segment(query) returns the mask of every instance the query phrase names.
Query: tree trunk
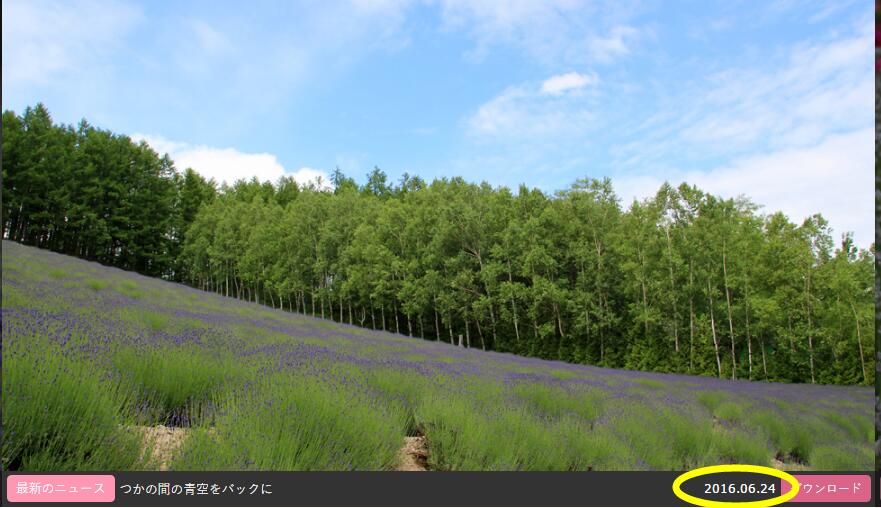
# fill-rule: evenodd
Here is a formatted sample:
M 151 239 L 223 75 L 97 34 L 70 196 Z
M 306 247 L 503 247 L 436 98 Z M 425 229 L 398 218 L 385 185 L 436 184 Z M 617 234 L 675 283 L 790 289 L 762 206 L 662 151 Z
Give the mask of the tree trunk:
M 465 320 L 466 340 L 466 347 L 470 349 L 470 333 L 468 319 L 466 315 Z
M 728 284 L 727 271 L 726 248 L 725 242 L 723 242 L 723 279 L 726 295 L 727 309 L 730 332 L 732 365 L 732 379 L 736 379 L 736 365 L 735 342 L 735 337 L 733 327 L 733 318 L 731 308 L 729 287 Z
M 600 342 L 600 363 L 602 364 L 604 361 L 604 343 L 605 323 L 601 322 L 599 326 Z M 600 306 L 603 316 L 607 316 L 608 308 L 608 303 L 605 296 L 604 292 L 600 291 Z
M 382 323 L 383 331 L 387 331 L 386 324 L 384 309 L 384 305 L 381 306 L 381 311 Z
M 436 340 L 440 341 L 440 333 L 439 320 L 438 313 L 436 307 L 434 309 L 435 324 L 436 334 Z
M 762 337 L 760 333 L 759 338 L 760 342 L 762 357 L 763 370 L 765 379 L 766 380 L 768 379 L 768 375 L 766 361 L 764 342 Z
M 564 334 L 561 317 L 558 303 L 554 302 L 553 306 L 557 322 L 559 332 L 561 339 L 564 338 Z
M 668 226 L 665 230 L 668 246 L 669 270 L 671 289 L 671 295 L 673 310 L 673 326 L 674 336 L 675 352 L 679 353 L 678 326 L 678 312 L 674 276 L 672 252 L 672 243 Z
M 496 341 L 496 331 L 495 333 L 496 324 L 494 314 L 492 299 L 489 286 L 484 279 L 483 283 L 485 292 L 489 303 L 489 310 L 491 321 L 493 340 Z M 479 264 L 480 274 L 483 274 L 484 270 L 484 266 L 479 248 L 478 250 L 477 248 L 476 255 Z M 480 335 L 482 344 L 484 344 L 482 332 Z M 484 345 L 483 349 L 486 349 Z M 478 327 L 479 329 L 479 322 Z
M 450 320 L 450 324 L 448 330 L 449 328 L 450 344 L 454 346 L 454 340 L 452 326 L 452 317 L 451 315 L 449 316 Z M 460 347 L 461 345 L 461 333 L 460 335 Z
M 589 308 L 586 304 L 584 309 L 585 315 L 585 329 L 586 333 L 585 346 L 585 357 L 587 357 L 587 353 L 589 349 L 590 343 L 590 321 Z
M 745 280 L 744 289 L 745 318 L 745 323 L 747 340 L 748 344 L 748 364 L 749 362 L 748 374 L 750 381 L 752 378 L 752 358 L 751 337 L 749 323 L 749 298 L 748 288 L 749 290 L 748 280 Z
M 514 336 L 517 340 L 517 345 L 520 346 L 520 329 L 517 324 L 517 304 L 514 298 L 514 278 L 511 273 L 511 261 L 509 258 L 508 263 L 508 283 L 511 288 L 511 310 L 514 314 Z
M 537 317 L 533 315 L 533 325 L 535 341 L 536 342 L 533 343 L 538 344 L 539 334 L 539 328 L 537 322 Z M 537 315 L 537 310 L 536 313 Z
M 489 308 L 490 312 L 492 337 L 493 343 L 492 341 L 492 346 L 494 349 L 497 342 L 497 325 L 496 320 L 494 315 L 493 304 L 491 300 L 490 303 Z
M 694 368 L 693 362 L 694 360 L 694 310 L 693 293 L 694 289 L 693 282 L 693 266 L 691 260 L 689 260 L 689 321 L 690 355 L 690 366 L 689 373 L 693 372 Z
M 715 355 L 717 363 L 718 373 L 719 378 L 722 378 L 721 364 L 718 341 L 716 333 L 714 317 L 712 297 L 711 286 L 708 280 L 708 286 L 709 308 L 711 320 L 711 326 L 713 341 L 714 341 Z
M 398 334 L 400 334 L 399 323 L 398 315 L 397 304 L 396 300 L 393 300 L 393 309 L 395 318 L 396 332 Z
M 332 322 L 334 319 L 333 302 L 333 298 L 328 298 L 329 314 L 329 318 Z
M 812 384 L 815 383 L 814 364 L 814 355 L 812 341 L 812 323 L 811 308 L 810 295 L 811 271 L 809 266 L 807 271 L 806 286 L 806 305 L 808 325 L 807 336 L 808 334 L 809 352 L 809 358 Z
M 857 334 L 857 340 L 859 349 L 860 363 L 863 376 L 864 380 L 864 384 L 868 382 L 865 364 L 863 348 L 861 342 L 861 332 L 858 314 L 853 303 L 850 303 L 855 319 L 856 328 Z
M 640 282 L 642 290 L 643 315 L 644 319 L 644 328 L 645 338 L 647 339 L 649 335 L 649 326 L 647 306 L 647 290 L 645 282 L 646 273 L 645 272 L 645 262 L 641 250 L 639 250 L 639 256 L 642 268 Z

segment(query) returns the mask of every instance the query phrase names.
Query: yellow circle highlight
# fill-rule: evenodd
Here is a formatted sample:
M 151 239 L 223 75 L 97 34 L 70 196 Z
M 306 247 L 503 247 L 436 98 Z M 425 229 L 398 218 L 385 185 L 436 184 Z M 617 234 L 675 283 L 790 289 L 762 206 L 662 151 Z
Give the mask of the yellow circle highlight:
M 770 467 L 741 464 L 731 464 L 725 465 L 709 466 L 695 469 L 682 474 L 673 483 L 673 492 L 679 499 L 695 505 L 710 508 L 764 508 L 787 502 L 796 496 L 800 489 L 800 485 L 796 478 L 785 472 Z M 785 494 L 770 499 L 764 500 L 737 502 L 707 500 L 685 493 L 680 486 L 687 480 L 709 474 L 720 473 L 735 472 L 759 473 L 779 478 L 791 485 L 792 489 Z

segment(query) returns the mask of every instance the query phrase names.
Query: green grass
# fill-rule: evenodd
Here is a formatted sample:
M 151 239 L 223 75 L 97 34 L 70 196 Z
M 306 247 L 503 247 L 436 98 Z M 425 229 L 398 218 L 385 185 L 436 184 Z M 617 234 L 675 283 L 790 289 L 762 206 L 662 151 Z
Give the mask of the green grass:
M 56 268 L 49 270 L 48 274 L 51 278 L 56 279 L 62 279 L 68 276 L 67 272 L 64 270 L 57 268 Z
M 140 316 L 141 320 L 147 327 L 155 332 L 162 331 L 166 329 L 169 323 L 169 317 L 160 313 L 149 311 L 140 311 Z
M 856 440 L 867 439 L 869 443 L 874 442 L 874 429 L 871 421 L 864 418 L 858 418 L 831 411 L 824 411 L 822 414 L 825 420 L 845 431 L 847 435 Z
M 696 397 L 698 402 L 703 406 L 712 414 L 718 406 L 728 397 L 727 393 L 719 391 L 704 391 L 698 393 Z
M 417 435 L 422 432 L 416 420 L 416 409 L 422 402 L 423 398 L 429 389 L 425 380 L 413 372 L 389 369 L 374 369 L 363 374 L 364 381 L 376 391 L 387 405 L 394 406 L 396 410 L 405 415 L 405 430 L 407 435 Z
M 27 342 L 4 342 L 2 371 L 3 415 L 3 432 L 2 453 L 4 470 L 50 471 L 83 470 L 129 470 L 144 467 L 141 455 L 141 444 L 137 436 L 124 432 L 120 425 L 120 417 L 127 402 L 118 382 L 102 380 L 100 373 L 91 364 L 62 353 L 59 347 L 43 337 L 33 337 Z
M 716 406 L 713 412 L 713 416 L 720 420 L 723 420 L 728 422 L 735 423 L 742 421 L 744 413 L 747 408 L 743 403 L 737 403 L 730 401 L 725 401 Z
M 811 465 L 817 470 L 840 471 L 867 471 L 871 469 L 875 461 L 871 448 L 865 448 L 858 451 L 854 449 L 843 449 L 837 446 L 833 446 L 823 445 L 816 448 L 813 452 L 811 458 Z
M 380 470 L 393 468 L 398 449 L 402 446 L 407 416 L 391 406 L 370 404 L 356 392 L 306 378 L 292 375 L 275 377 L 265 381 L 250 394 L 231 396 L 226 403 L 226 414 L 219 416 L 213 429 L 196 429 L 170 467 L 179 470 L 282 470 L 286 471 L 309 470 L 333 471 L 340 470 Z
M 108 282 L 102 280 L 94 279 L 90 279 L 85 280 L 86 285 L 94 291 L 100 291 L 104 289 L 108 286 Z
M 137 349 L 129 347 L 121 349 L 113 355 L 113 365 L 134 395 L 134 399 L 140 409 L 135 421 L 139 423 L 164 423 L 172 417 L 185 417 L 190 421 L 196 421 L 206 416 L 203 412 L 228 390 L 243 382 L 247 371 L 231 358 L 217 358 L 195 346 L 181 346 L 176 348 L 169 347 Z
M 765 435 L 773 445 L 777 454 L 785 458 L 801 462 L 809 462 L 810 453 L 814 445 L 814 436 L 807 420 L 800 420 L 797 426 L 786 420 L 779 414 L 770 410 L 762 410 L 750 413 L 746 418 L 745 425 L 749 428 Z
M 748 464 L 764 466 L 770 466 L 772 454 L 765 439 L 756 436 L 740 429 L 730 430 L 721 430 L 717 429 L 714 438 L 714 447 L 720 463 L 727 463 Z
M 591 423 L 602 414 L 604 401 L 607 397 L 598 389 L 588 387 L 570 390 L 566 390 L 560 387 L 532 382 L 522 382 L 514 385 L 512 389 L 515 395 L 533 412 L 553 418 L 557 418 L 569 414 L 583 419 Z
M 712 428 L 709 422 L 690 419 L 669 411 L 657 410 L 638 405 L 630 405 L 623 416 L 618 416 L 611 426 L 633 450 L 643 464 L 642 468 L 667 470 L 688 469 L 694 464 L 702 464 L 710 461 L 709 454 L 712 442 Z M 651 422 L 651 431 L 647 427 L 647 422 Z
M 568 455 L 568 469 L 577 471 L 590 470 L 610 471 L 615 470 L 631 470 L 636 461 L 633 451 L 608 427 L 587 428 L 582 423 L 567 419 L 563 419 L 554 430 L 562 436 L 562 444 Z
M 31 303 L 25 294 L 19 289 L 9 286 L 4 286 L 2 293 L 2 306 L 7 308 L 25 306 Z
M 568 469 L 568 459 L 566 451 L 548 430 L 542 421 L 523 408 L 506 406 L 502 404 L 481 407 L 473 402 L 461 397 L 450 397 L 439 394 L 427 399 L 418 409 L 417 420 L 425 431 L 430 445 L 429 464 L 436 469 L 470 471 L 501 470 L 553 470 Z
M 3 307 L 13 310 L 3 336 L 3 468 L 19 470 L 125 470 L 156 467 L 144 462 L 140 434 L 132 425 L 188 424 L 185 443 L 170 465 L 180 470 L 382 470 L 391 468 L 406 435 L 425 435 L 430 468 L 442 470 L 677 470 L 723 463 L 771 464 L 775 458 L 814 470 L 866 470 L 874 463 L 871 406 L 858 404 L 870 391 L 842 391 L 844 398 L 829 397 L 808 404 L 784 397 L 785 386 L 763 391 L 703 390 L 701 382 L 669 381 L 621 372 L 496 359 L 470 351 L 389 336 L 313 320 L 113 272 L 71 259 L 68 265 L 44 261 L 35 250 L 33 256 L 4 257 Z M 108 299 L 95 306 L 96 292 L 106 288 L 138 300 Z M 206 317 L 182 317 L 180 310 L 201 313 Z
M 569 370 L 563 369 L 554 369 L 550 371 L 551 375 L 559 379 L 564 380 L 574 379 L 578 377 L 575 373 Z
M 636 379 L 635 382 L 643 386 L 650 388 L 657 389 L 662 389 L 665 385 L 661 382 L 656 380 L 644 378 L 642 379 Z
M 131 298 L 135 299 L 139 299 L 144 296 L 144 292 L 140 289 L 138 285 L 132 281 L 128 280 L 123 280 L 117 285 L 116 289 L 121 293 Z

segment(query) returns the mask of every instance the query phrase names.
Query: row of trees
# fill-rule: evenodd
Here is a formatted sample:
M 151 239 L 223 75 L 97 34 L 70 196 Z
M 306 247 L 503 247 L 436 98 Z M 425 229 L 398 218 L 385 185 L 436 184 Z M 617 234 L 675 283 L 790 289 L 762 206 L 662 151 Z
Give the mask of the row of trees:
M 662 187 L 654 197 L 622 207 L 609 180 L 584 179 L 553 195 L 522 186 L 515 192 L 453 178 L 427 182 L 407 175 L 394 185 L 376 168 L 361 187 L 337 169 L 331 192 L 283 178 L 274 184 L 253 180 L 219 188 L 192 171 L 176 172 L 170 160 L 124 138 L 80 124 L 79 129 L 54 125 L 40 105 L 20 117 L 4 112 L 3 163 L 3 237 L 187 283 L 209 291 L 338 321 L 456 344 L 579 363 L 648 370 L 783 381 L 852 384 L 872 382 L 872 255 L 855 247 L 849 235 L 835 249 L 825 220 L 817 214 L 797 226 L 780 213 L 762 216 L 748 199 L 723 200 L 687 185 Z
M 428 183 L 406 175 L 397 186 L 388 185 L 384 173 L 375 168 L 362 188 L 338 171 L 333 176 L 334 192 L 305 189 L 296 195 L 252 181 L 227 190 L 200 210 L 191 226 L 182 254 L 189 283 L 204 289 L 346 323 L 463 345 L 559 360 L 627 368 L 740 378 L 831 383 L 871 383 L 872 256 L 856 248 L 848 235 L 834 251 L 827 222 L 817 214 L 798 227 L 780 213 L 762 217 L 747 199 L 723 200 L 684 184 L 677 189 L 665 184 L 654 198 L 635 202 L 623 211 L 609 180 L 582 180 L 552 196 L 522 186 L 515 194 L 508 189 L 468 183 L 459 178 Z
M 180 275 L 177 264 L 187 225 L 191 222 L 202 203 L 213 198 L 216 193 L 215 186 L 193 171 L 177 172 L 169 156 L 159 157 L 146 143 L 134 144 L 130 138 L 92 127 L 84 119 L 77 127 L 54 124 L 46 108 L 40 104 L 33 108 L 27 108 L 20 117 L 10 111 L 3 112 L 2 173 L 2 229 L 4 238 L 156 276 L 174 278 Z

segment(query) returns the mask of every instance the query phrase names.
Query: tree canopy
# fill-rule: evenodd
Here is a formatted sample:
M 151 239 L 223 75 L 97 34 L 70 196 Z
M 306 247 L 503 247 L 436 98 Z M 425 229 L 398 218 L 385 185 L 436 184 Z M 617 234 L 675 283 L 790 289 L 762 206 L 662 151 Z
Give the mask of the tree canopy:
M 857 249 L 848 234 L 835 247 L 826 220 L 817 214 L 796 225 L 781 213 L 761 214 L 747 198 L 723 199 L 689 185 L 662 185 L 654 197 L 625 204 L 615 195 L 610 179 L 582 179 L 551 195 L 522 185 L 515 191 L 448 177 L 428 183 L 408 173 L 396 183 L 375 167 L 362 187 L 337 168 L 330 179 L 334 189 L 301 185 L 287 176 L 274 183 L 249 180 L 219 187 L 189 169 L 178 173 L 171 160 L 126 137 L 93 128 L 84 121 L 77 127 L 54 125 L 45 108 L 40 104 L 19 115 L 3 112 L 3 237 L 185 283 L 201 289 L 332 320 L 468 347 L 619 368 L 706 375 L 737 379 L 848 384 L 874 383 L 872 327 L 874 264 L 870 251 Z

